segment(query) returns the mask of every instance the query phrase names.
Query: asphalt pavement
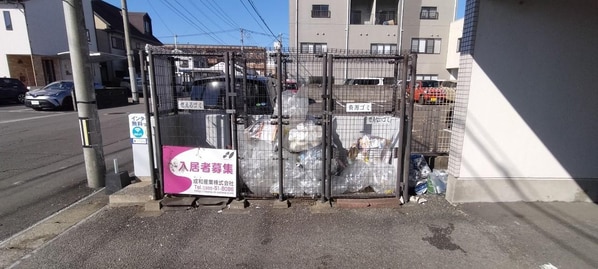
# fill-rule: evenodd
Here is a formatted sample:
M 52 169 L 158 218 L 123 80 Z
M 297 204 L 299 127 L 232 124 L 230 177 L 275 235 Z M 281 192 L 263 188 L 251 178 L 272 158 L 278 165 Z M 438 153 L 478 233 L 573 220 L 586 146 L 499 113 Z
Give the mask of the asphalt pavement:
M 449 204 L 441 195 L 424 195 L 426 203 L 410 202 L 403 205 L 387 203 L 380 207 L 365 203 L 368 207 L 356 208 L 358 204 L 327 203 L 311 200 L 290 200 L 289 208 L 271 200 L 248 200 L 248 206 L 240 209 L 237 202 L 232 206 L 209 204 L 196 207 L 184 206 L 164 206 L 156 211 L 157 201 L 150 201 L 144 206 L 111 205 L 109 197 L 100 189 L 90 196 L 27 230 L 0 243 L 0 265 L 4 268 L 545 268 L 598 268 L 598 205 L 589 203 L 476 203 L 456 205 Z

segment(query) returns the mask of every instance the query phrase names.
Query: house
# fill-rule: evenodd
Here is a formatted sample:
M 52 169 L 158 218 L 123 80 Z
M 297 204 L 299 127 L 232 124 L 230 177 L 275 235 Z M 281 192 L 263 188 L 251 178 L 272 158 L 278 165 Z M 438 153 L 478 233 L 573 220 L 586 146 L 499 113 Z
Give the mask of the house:
M 221 45 L 205 45 L 183 44 L 166 44 L 161 47 L 163 50 L 176 52 L 178 54 L 176 63 L 177 73 L 182 76 L 181 81 L 189 81 L 201 77 L 224 72 L 223 65 L 224 58 L 221 56 L 228 52 L 231 56 L 234 54 L 238 56 L 242 51 L 243 56 L 247 61 L 247 73 L 263 75 L 266 73 L 266 64 L 268 56 L 265 48 L 261 47 L 253 46 Z M 242 72 L 240 69 L 240 63 L 237 63 L 237 72 Z
M 348 0 L 344 1 L 326 0 L 309 0 L 303 1 L 289 0 L 289 20 L 290 46 L 294 46 L 300 53 L 312 53 L 327 52 L 342 53 L 348 50 L 374 54 L 398 54 L 402 51 L 409 50 L 418 53 L 417 79 L 437 79 L 448 80 L 452 77 L 446 68 L 450 23 L 455 19 L 456 5 L 456 0 L 403 1 L 399 0 Z
M 53 81 L 64 79 L 72 79 L 72 70 L 69 57 L 58 55 L 69 51 L 62 0 L 29 1 L 15 0 L 0 1 L 0 12 L 3 19 L 3 24 L 0 28 L 0 52 L 0 77 L 12 77 L 20 79 L 26 85 L 32 87 L 42 86 Z M 83 1 L 83 5 L 86 29 L 94 29 L 91 5 L 90 1 Z M 95 31 L 88 31 L 88 42 L 90 51 L 97 51 Z
M 454 116 L 448 165 L 449 179 L 446 197 L 450 202 L 567 201 L 598 201 L 598 138 L 596 75 L 598 71 L 598 15 L 598 1 L 592 0 L 559 1 L 533 0 L 512 1 L 468 0 L 465 13 Z
M 0 77 L 13 77 L 18 78 L 30 87 L 39 87 L 54 81 L 63 79 L 68 80 L 73 78 L 69 55 L 69 51 L 62 0 L 29 1 L 23 0 L 7 0 L 0 2 L 0 10 L 5 24 L 0 29 L 0 39 L 12 42 L 0 42 Z M 127 74 L 127 66 L 123 22 L 119 9 L 100 0 L 88 0 L 83 2 L 85 29 L 97 29 L 93 31 L 87 31 L 90 56 L 92 63 L 92 71 L 95 83 L 109 85 Z M 130 30 L 133 50 L 136 52 L 147 44 L 162 45 L 152 34 L 151 19 L 147 13 L 130 12 Z M 137 55 L 135 63 L 139 63 Z
M 124 56 L 120 59 L 108 61 L 100 63 L 101 80 L 106 85 L 113 85 L 117 86 L 119 81 L 124 77 L 128 77 L 128 63 L 126 59 L 127 54 L 126 50 L 125 33 L 121 9 L 103 1 L 99 0 L 92 0 L 91 2 L 94 15 L 95 33 L 97 37 L 97 45 L 98 51 L 109 54 Z M 153 34 L 151 18 L 147 13 L 139 12 L 128 12 L 129 18 L 129 32 L 131 48 L 133 52 L 135 69 L 139 73 L 140 66 L 139 55 L 139 51 L 144 49 L 146 44 L 157 46 L 163 45 Z

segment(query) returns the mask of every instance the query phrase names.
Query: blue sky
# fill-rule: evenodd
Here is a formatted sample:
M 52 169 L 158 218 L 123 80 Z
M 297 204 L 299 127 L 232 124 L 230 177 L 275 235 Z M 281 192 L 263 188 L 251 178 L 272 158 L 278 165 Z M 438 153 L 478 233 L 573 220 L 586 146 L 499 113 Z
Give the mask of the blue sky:
M 289 43 L 288 10 L 288 0 L 127 0 L 127 5 L 129 12 L 147 12 L 151 16 L 154 34 L 159 40 L 166 44 L 174 44 L 175 36 L 178 44 L 241 45 L 241 28 L 245 29 L 243 36 L 243 45 L 250 45 L 272 47 L 277 37 L 281 34 L 284 47 Z M 463 17 L 465 0 L 458 0 L 457 18 Z M 117 7 L 121 9 L 121 0 L 103 0 Z

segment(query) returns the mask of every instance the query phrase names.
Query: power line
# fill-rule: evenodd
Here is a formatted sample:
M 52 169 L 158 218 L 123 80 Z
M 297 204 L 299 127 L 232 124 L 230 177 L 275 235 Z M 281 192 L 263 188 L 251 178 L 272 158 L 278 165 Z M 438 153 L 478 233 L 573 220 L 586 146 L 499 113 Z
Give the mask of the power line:
M 272 31 L 261 15 L 258 11 L 253 2 L 253 0 L 248 0 L 248 1 L 252 7 L 255 12 L 261 20 L 268 30 L 272 35 L 275 39 L 276 37 L 276 36 Z
M 208 33 L 209 27 L 207 26 L 192 13 L 189 10 L 189 9 L 182 5 L 178 0 L 174 0 L 174 2 L 178 4 L 181 8 L 191 16 L 191 18 L 196 19 L 194 20 L 204 28 L 201 29 L 205 29 L 204 32 Z M 224 42 L 218 37 L 214 35 L 210 34 L 208 34 L 211 38 L 218 42 L 220 42 L 220 44 L 224 44 L 226 42 Z
M 174 33 L 168 26 L 164 21 L 160 15 L 159 16 L 159 12 L 156 11 L 151 2 L 153 1 L 149 0 L 147 1 L 150 7 L 155 13 L 162 23 L 166 29 L 174 35 Z
M 253 14 L 248 8 L 243 1 L 244 0 L 239 0 L 245 9 L 258 25 L 258 26 L 263 29 L 262 30 L 266 31 L 262 25 L 255 17 Z
M 202 32 L 207 32 L 206 30 L 189 18 L 182 12 L 176 7 L 171 4 L 169 0 L 162 0 L 163 3 L 167 6 L 181 18 L 198 30 Z M 219 42 L 222 44 L 223 42 L 216 37 L 212 35 L 209 36 L 214 40 L 214 41 Z M 175 2 L 180 5 L 177 1 L 173 1 Z
M 170 36 L 161 36 L 156 38 L 169 38 L 177 36 L 178 37 L 189 37 L 194 36 L 209 35 L 213 35 L 217 34 L 235 32 L 239 30 L 237 29 L 230 29 L 228 30 L 219 31 L 213 32 L 206 32 L 193 34 L 179 35 L 174 35 L 174 33 Z
M 207 5 L 208 3 L 212 8 L 212 10 L 216 12 L 219 18 L 221 18 L 226 23 L 230 26 L 235 28 L 239 28 L 239 25 L 229 16 L 228 15 L 218 4 L 218 3 L 213 0 L 211 1 L 207 1 Z M 201 2 L 203 4 L 207 7 L 203 0 Z
M 202 14 L 204 18 L 207 18 L 211 20 L 209 15 L 204 12 L 203 9 L 202 9 L 196 5 L 194 1 L 190 1 L 191 5 L 200 13 Z M 225 30 L 219 25 L 221 24 L 215 24 L 216 27 L 221 30 Z M 205 6 L 207 10 L 213 10 L 208 7 L 207 7 L 203 1 L 201 1 L 204 6 Z M 211 15 L 216 15 L 216 17 L 221 17 L 216 14 L 212 13 Z M 193 16 L 193 17 L 197 19 L 197 16 Z M 190 13 L 190 11 L 188 10 L 186 11 Z M 235 27 L 234 25 L 231 27 Z M 203 26 L 203 23 L 202 24 Z

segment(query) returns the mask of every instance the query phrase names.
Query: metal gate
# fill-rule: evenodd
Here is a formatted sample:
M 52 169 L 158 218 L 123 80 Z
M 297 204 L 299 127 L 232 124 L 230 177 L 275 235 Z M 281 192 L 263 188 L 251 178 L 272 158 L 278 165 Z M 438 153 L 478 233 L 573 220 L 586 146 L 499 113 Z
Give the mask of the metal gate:
M 151 47 L 148 54 L 151 100 L 154 119 L 157 176 L 154 184 L 160 194 L 180 194 L 270 198 L 308 197 L 325 201 L 340 197 L 389 197 L 407 196 L 407 185 L 410 142 L 410 120 L 414 106 L 403 81 L 415 74 L 415 55 L 369 55 L 342 51 L 316 54 L 280 50 L 257 56 L 259 63 L 272 63 L 275 68 L 266 74 L 257 70 L 256 56 L 238 53 L 202 54 L 177 51 L 164 51 L 158 47 Z M 207 69 L 195 67 L 200 62 L 215 63 L 222 68 L 206 75 Z

